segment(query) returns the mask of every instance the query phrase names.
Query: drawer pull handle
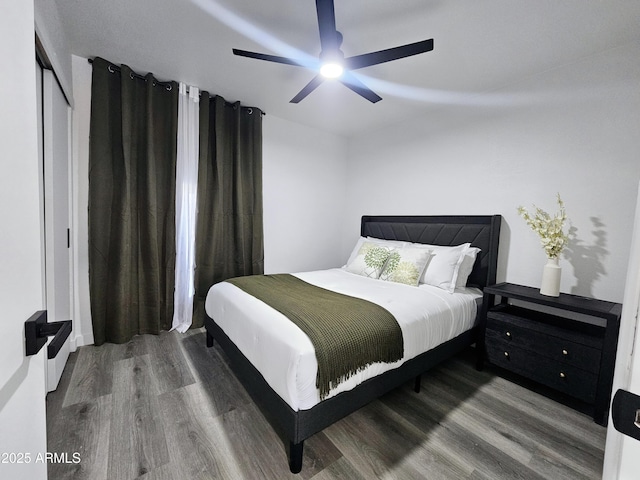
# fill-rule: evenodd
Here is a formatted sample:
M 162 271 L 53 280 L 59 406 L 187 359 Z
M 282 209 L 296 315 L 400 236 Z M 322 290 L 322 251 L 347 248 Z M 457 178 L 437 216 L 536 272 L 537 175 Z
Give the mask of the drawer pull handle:
M 509 338 L 511 338 L 511 334 L 508 330 L 506 333 L 506 336 Z
M 560 377 L 562 378 L 566 378 L 566 374 L 564 372 L 560 372 Z
M 563 355 L 568 355 L 568 351 L 565 349 L 563 349 L 562 352 Z

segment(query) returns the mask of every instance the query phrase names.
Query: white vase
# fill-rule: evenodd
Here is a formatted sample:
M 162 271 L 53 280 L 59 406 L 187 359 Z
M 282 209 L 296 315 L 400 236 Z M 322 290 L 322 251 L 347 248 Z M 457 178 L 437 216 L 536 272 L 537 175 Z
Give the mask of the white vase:
M 558 258 L 548 258 L 543 270 L 542 280 L 541 284 L 540 293 L 547 296 L 558 297 L 560 292 L 560 288 L 561 268 L 558 264 Z

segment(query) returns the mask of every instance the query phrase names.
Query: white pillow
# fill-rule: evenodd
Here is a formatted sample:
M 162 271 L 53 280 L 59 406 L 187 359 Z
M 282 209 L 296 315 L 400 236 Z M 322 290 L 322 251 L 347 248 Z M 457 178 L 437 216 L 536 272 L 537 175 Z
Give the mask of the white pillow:
M 360 236 L 358 240 L 348 259 L 347 264 L 351 264 L 358 254 L 362 246 L 365 241 L 393 248 L 401 247 L 407 244 L 407 242 L 391 240 L 387 240 L 370 237 L 365 237 Z
M 421 283 L 424 283 L 438 287 L 451 293 L 455 290 L 460 265 L 462 262 L 466 250 L 470 247 L 470 243 L 466 243 L 461 245 L 451 247 L 445 246 L 430 245 L 428 246 L 432 251 L 433 257 L 430 262 L 421 279 Z
M 405 284 L 414 286 L 418 286 L 419 281 L 431 258 L 431 251 L 424 248 L 405 246 L 391 252 L 380 275 L 380 279 L 382 280 Z
M 463 254 L 462 262 L 461 262 L 458 270 L 458 274 L 456 282 L 456 287 L 466 287 L 469 276 L 473 269 L 476 259 L 477 255 L 482 249 L 475 247 L 469 247 Z
M 374 279 L 378 279 L 391 253 L 394 249 L 391 247 L 373 242 L 363 241 L 354 259 L 346 265 L 346 270 L 356 274 L 369 277 Z

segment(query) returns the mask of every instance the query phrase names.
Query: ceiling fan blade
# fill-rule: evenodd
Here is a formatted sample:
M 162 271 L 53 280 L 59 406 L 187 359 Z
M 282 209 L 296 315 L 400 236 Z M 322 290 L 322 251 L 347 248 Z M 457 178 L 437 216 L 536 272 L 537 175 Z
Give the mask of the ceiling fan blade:
M 378 51 L 346 58 L 345 63 L 346 68 L 352 70 L 379 64 L 407 57 L 427 52 L 433 50 L 433 39 L 430 39 L 401 46 Z
M 320 75 L 317 75 L 289 102 L 292 103 L 298 103 L 307 96 L 320 85 L 324 81 L 324 77 Z
M 233 49 L 233 54 L 240 56 L 278 63 L 299 66 L 304 66 L 302 62 L 289 58 L 272 55 L 253 52 L 237 49 Z
M 334 0 L 316 0 L 316 6 L 318 21 L 321 46 L 321 51 L 328 52 L 339 49 L 340 44 L 339 43 L 336 27 L 335 17 Z
M 382 98 L 375 93 L 362 83 L 362 82 L 349 72 L 344 72 L 340 80 L 344 85 L 356 93 L 373 103 L 379 102 Z

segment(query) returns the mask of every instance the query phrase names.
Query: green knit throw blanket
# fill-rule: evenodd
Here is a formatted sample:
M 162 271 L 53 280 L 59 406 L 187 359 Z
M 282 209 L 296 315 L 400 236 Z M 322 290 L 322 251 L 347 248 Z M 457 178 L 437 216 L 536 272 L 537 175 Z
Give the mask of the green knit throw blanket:
M 378 305 L 368 301 L 338 293 L 312 285 L 290 274 L 276 274 L 239 277 L 227 281 L 260 300 L 283 314 L 299 327 L 310 339 L 314 347 L 318 365 L 316 385 L 320 392 L 320 398 L 324 399 L 332 388 L 336 387 L 339 383 L 372 363 L 381 362 L 391 363 L 400 360 L 403 355 L 403 339 L 401 329 L 392 314 Z

